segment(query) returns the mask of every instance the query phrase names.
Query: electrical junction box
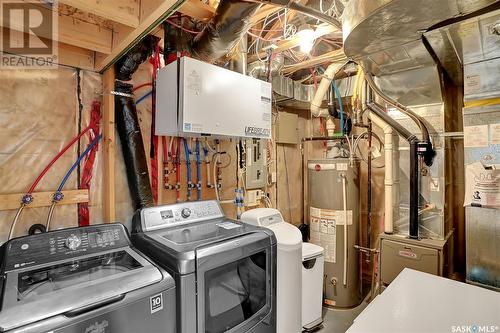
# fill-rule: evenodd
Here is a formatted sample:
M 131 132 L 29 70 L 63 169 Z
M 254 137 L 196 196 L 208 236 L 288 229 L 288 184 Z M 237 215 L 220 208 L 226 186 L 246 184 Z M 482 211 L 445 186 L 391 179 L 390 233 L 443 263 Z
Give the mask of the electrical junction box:
M 227 137 L 271 138 L 271 113 L 272 91 L 271 84 L 248 76 L 197 60 L 187 57 L 183 57 L 158 71 L 156 86 L 156 111 L 155 134 L 163 136 L 178 136 L 183 137 L 204 136 Z
M 278 118 L 276 124 L 276 143 L 293 144 L 298 144 L 298 115 L 296 114 L 284 112 L 278 112 Z
M 246 139 L 245 142 L 245 152 L 246 156 L 245 171 L 245 185 L 246 189 L 257 189 L 266 187 L 268 179 L 267 168 L 267 150 L 264 146 L 266 141 L 258 139 Z

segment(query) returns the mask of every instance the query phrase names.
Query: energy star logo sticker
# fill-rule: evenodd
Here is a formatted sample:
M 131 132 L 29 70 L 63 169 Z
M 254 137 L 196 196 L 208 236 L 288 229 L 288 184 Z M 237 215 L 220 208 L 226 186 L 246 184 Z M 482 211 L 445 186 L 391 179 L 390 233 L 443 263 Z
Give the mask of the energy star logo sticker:
M 53 1 L 13 0 L 0 0 L 0 22 L 3 28 L 0 37 L 0 51 L 1 53 L 0 68 L 5 69 L 36 68 L 55 68 L 57 60 L 57 46 L 56 42 L 58 34 L 58 10 L 57 3 Z

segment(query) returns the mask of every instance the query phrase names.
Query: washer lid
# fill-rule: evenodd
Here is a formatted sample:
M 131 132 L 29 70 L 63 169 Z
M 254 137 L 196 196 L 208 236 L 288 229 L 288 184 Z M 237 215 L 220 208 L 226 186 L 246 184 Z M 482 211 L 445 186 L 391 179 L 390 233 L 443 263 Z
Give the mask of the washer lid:
M 297 227 L 289 223 L 285 222 L 280 222 L 282 223 L 277 223 L 267 226 L 267 228 L 273 231 L 275 235 L 277 240 L 277 244 L 278 248 L 291 248 L 289 249 L 300 248 L 302 245 L 302 235 Z
M 324 249 L 320 246 L 310 243 L 304 242 L 302 245 L 302 259 L 305 260 L 311 258 L 317 257 L 322 255 L 324 251 Z

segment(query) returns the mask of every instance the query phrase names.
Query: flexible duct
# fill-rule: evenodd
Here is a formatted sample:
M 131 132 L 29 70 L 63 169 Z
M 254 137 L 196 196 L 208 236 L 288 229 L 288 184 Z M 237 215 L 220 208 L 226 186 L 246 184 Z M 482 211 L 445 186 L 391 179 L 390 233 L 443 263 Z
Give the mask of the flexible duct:
M 145 61 L 151 56 L 152 52 L 155 48 L 159 41 L 159 38 L 154 36 L 148 35 L 137 45 L 133 48 L 125 55 L 116 62 L 115 66 L 116 80 L 127 81 L 131 80 L 134 72 L 138 69 L 139 65 Z
M 145 61 L 150 57 L 160 39 L 154 36 L 146 36 L 143 40 L 115 63 L 116 80 L 115 85 L 116 96 L 115 94 L 115 121 L 118 133 L 120 138 L 130 192 L 135 209 L 150 206 L 154 203 L 147 165 L 147 161 L 138 118 L 135 101 L 132 97 L 133 85 L 117 80 L 130 80 L 134 72 L 138 69 L 139 65 Z
M 132 199 L 135 209 L 139 209 L 145 207 L 153 205 L 153 198 L 149 176 L 146 156 L 134 99 L 130 97 L 115 95 L 115 120 L 122 147 L 122 151 L 126 169 L 127 178 Z M 119 93 L 132 94 L 133 85 L 118 81 L 115 84 L 115 90 Z
M 212 62 L 228 54 L 236 45 L 251 26 L 251 18 L 256 12 L 261 5 L 257 3 L 246 2 L 239 0 L 221 0 L 217 8 L 215 15 L 202 32 L 195 37 L 191 43 L 189 51 L 193 57 L 205 61 Z
M 330 88 L 330 85 L 335 75 L 340 69 L 344 67 L 344 64 L 332 63 L 328 67 L 324 73 L 321 81 L 317 89 L 313 99 L 311 102 L 310 110 L 313 116 L 320 117 L 325 117 L 329 116 L 328 109 L 322 109 L 321 105 L 325 95 Z

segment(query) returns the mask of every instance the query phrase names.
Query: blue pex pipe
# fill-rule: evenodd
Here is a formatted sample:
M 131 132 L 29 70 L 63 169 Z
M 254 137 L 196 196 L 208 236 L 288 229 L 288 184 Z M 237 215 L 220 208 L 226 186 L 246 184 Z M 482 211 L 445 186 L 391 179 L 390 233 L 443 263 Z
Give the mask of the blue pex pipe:
M 332 87 L 333 87 L 338 100 L 340 111 L 340 120 L 341 134 L 344 135 L 344 115 L 341 97 L 340 91 L 339 91 L 337 86 L 334 79 L 333 81 L 332 79 Z
M 202 199 L 201 184 L 201 165 L 200 148 L 200 144 L 199 139 L 196 139 L 196 152 L 197 172 L 197 200 L 201 200 Z
M 187 171 L 187 191 L 188 199 L 192 198 L 191 197 L 191 186 L 192 182 L 191 177 L 191 169 L 190 152 L 187 140 L 184 138 L 183 137 L 183 142 L 184 146 L 186 163 Z
M 67 173 L 62 180 L 57 190 L 59 192 L 61 192 L 65 184 L 74 170 L 79 164 L 83 158 L 87 155 L 98 142 L 102 137 L 102 134 L 100 134 L 95 138 L 91 142 L 78 158 L 68 171 Z
M 148 97 L 152 95 L 152 93 L 154 92 L 150 91 L 149 92 L 137 99 L 136 103 L 135 101 L 136 105 L 140 103 Z

